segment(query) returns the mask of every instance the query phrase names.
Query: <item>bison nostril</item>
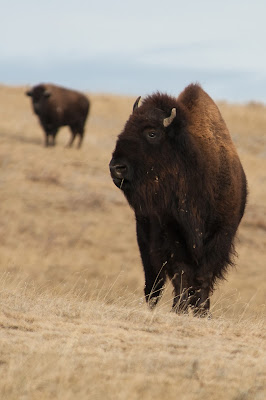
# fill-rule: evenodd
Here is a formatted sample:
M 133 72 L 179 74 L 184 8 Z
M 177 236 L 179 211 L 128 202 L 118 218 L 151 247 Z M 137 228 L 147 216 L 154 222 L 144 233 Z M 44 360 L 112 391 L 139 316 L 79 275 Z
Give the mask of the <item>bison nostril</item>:
M 113 165 L 115 166 L 111 166 L 110 168 L 112 176 L 117 178 L 121 179 L 125 178 L 126 175 L 128 170 L 126 165 Z
M 118 165 L 120 166 L 116 166 L 116 170 L 119 174 L 123 174 L 124 175 L 127 171 L 127 167 L 123 165 Z

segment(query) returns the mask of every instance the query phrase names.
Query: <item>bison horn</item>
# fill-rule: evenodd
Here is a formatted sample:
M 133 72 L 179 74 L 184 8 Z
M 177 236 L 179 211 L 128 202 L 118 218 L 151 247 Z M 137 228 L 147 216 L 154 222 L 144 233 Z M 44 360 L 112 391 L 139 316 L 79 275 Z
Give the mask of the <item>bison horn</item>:
M 165 128 L 169 126 L 173 121 L 176 116 L 176 108 L 172 108 L 171 113 L 171 115 L 163 120 L 163 124 Z
M 139 102 L 141 98 L 141 96 L 139 96 L 136 100 L 133 106 L 133 112 L 134 112 L 136 108 L 137 110 L 139 103 Z

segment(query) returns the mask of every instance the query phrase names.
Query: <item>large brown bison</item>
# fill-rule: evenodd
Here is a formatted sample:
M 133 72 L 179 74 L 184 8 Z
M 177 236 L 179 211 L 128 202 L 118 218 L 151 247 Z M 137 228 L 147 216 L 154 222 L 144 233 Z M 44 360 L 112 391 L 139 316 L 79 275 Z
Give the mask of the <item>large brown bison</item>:
M 68 144 L 69 148 L 72 144 L 77 134 L 79 138 L 78 148 L 82 144 L 84 132 L 84 127 L 89 110 L 90 104 L 86 96 L 79 92 L 61 87 L 51 84 L 39 84 L 26 92 L 26 95 L 32 98 L 33 109 L 36 115 L 39 117 L 40 123 L 44 130 L 46 135 L 45 144 L 46 146 L 55 145 L 55 139 L 59 128 L 63 126 L 69 126 L 72 134 L 72 136 Z
M 218 278 L 223 278 L 227 267 L 233 263 L 232 258 L 234 251 L 233 241 L 245 208 L 247 193 L 246 177 L 225 123 L 216 105 L 204 90 L 198 84 L 190 84 L 176 99 L 165 94 L 157 93 L 145 98 L 142 104 L 138 106 L 140 97 L 135 102 L 132 113 L 117 141 L 110 165 L 110 172 L 115 185 L 122 190 L 130 205 L 135 210 L 137 237 L 145 274 L 145 295 L 148 303 L 152 308 L 159 299 L 167 277 L 171 280 L 174 287 L 173 309 L 179 312 L 187 312 L 191 308 L 196 315 L 207 315 L 210 305 L 209 297 Z

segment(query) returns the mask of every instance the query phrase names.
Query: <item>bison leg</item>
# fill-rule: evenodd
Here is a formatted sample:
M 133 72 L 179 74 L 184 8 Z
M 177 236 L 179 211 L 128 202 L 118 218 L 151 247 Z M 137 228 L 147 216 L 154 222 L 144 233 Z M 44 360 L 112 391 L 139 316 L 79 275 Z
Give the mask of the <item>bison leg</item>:
M 55 138 L 57 133 L 57 129 L 46 129 L 45 132 L 46 133 L 45 146 L 47 147 L 51 145 L 51 146 L 55 146 Z M 49 139 L 51 136 L 51 140 Z
M 82 144 L 83 140 L 84 130 L 84 124 L 80 124 L 80 125 L 76 127 L 76 132 L 78 133 L 79 137 L 79 141 L 77 147 L 78 148 L 80 148 Z
M 53 132 L 52 135 L 52 146 L 55 146 L 56 144 L 56 133 L 58 132 Z
M 141 218 L 136 217 L 137 225 L 137 239 L 139 247 L 145 275 L 145 286 L 144 290 L 145 296 L 146 301 L 151 308 L 155 306 L 160 298 L 166 279 L 166 275 L 164 267 L 164 264 L 157 268 L 151 258 L 150 251 L 150 242 L 151 238 L 150 227 L 150 223 L 148 219 L 139 217 Z
M 172 305 L 173 310 L 177 312 L 177 313 L 182 312 L 186 313 L 188 310 L 188 300 L 190 296 L 190 290 L 193 290 L 193 283 L 191 279 L 188 278 L 192 276 L 192 271 L 187 269 L 189 268 L 188 267 L 183 265 L 173 276 L 170 276 L 172 283 L 174 287 L 174 294 L 173 307 Z
M 83 132 L 79 134 L 79 142 L 77 147 L 80 148 L 82 144 L 83 140 Z
M 201 282 L 196 280 L 193 272 L 192 268 L 183 267 L 180 273 L 176 273 L 172 280 L 174 290 L 173 311 L 180 313 L 188 313 L 189 309 L 193 310 L 194 315 L 201 316 L 207 316 L 210 306 L 210 302 L 209 298 L 210 292 L 210 284 L 208 280 Z
M 144 290 L 146 302 L 147 302 L 150 308 L 153 308 L 158 302 L 161 296 L 162 292 L 164 288 L 166 278 L 166 274 L 162 272 L 157 273 L 159 274 L 154 273 L 153 269 L 151 265 L 146 264 L 146 267 L 144 267 L 145 271 L 145 286 Z
M 198 288 L 193 288 L 189 289 L 185 294 L 184 292 L 184 299 L 186 306 L 187 311 L 189 308 L 193 311 L 193 315 L 203 317 L 209 315 L 210 304 L 210 300 L 209 298 L 210 292 L 209 288 L 205 288 L 202 287 Z
M 71 147 L 75 139 L 77 132 L 75 128 L 74 127 L 70 127 L 72 135 L 69 142 L 68 143 L 66 147 Z
M 54 146 L 55 144 L 55 142 L 53 134 L 52 135 L 49 131 L 48 133 L 46 133 L 45 143 L 45 147 Z M 51 137 L 51 141 L 50 139 Z
M 72 136 L 67 146 L 67 147 L 71 147 L 74 141 L 77 134 L 79 135 L 79 142 L 77 148 L 80 148 L 82 144 L 83 138 L 83 127 L 77 126 L 72 126 L 70 127 L 72 135 Z

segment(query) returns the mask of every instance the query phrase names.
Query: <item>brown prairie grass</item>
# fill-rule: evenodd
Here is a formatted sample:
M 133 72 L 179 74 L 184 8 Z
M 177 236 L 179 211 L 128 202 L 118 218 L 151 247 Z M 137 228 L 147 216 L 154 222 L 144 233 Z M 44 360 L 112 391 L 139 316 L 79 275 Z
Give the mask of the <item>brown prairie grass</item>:
M 170 283 L 157 308 L 151 313 L 143 302 L 143 274 L 135 236 L 134 216 L 119 190 L 113 185 L 109 176 L 108 165 L 116 138 L 131 111 L 134 98 L 91 94 L 92 108 L 82 149 L 65 149 L 69 134 L 66 127 L 59 132 L 57 147 L 48 149 L 43 148 L 43 135 L 22 88 L 0 87 L 0 184 L 1 212 L 0 237 L 0 399 L 28 399 L 157 399 L 161 398 L 204 399 L 261 400 L 265 398 L 265 325 L 266 173 L 266 108 L 261 104 L 235 105 L 221 103 L 220 107 L 237 147 L 249 181 L 249 201 L 246 214 L 240 227 L 236 247 L 239 254 L 235 267 L 228 273 L 227 281 L 221 282 L 212 298 L 212 320 L 204 320 L 170 313 L 172 291 Z
M 265 360 L 265 335 L 262 318 L 232 322 L 223 318 L 215 318 L 211 320 L 193 318 L 188 316 L 178 317 L 174 314 L 165 312 L 160 306 L 153 312 L 149 312 L 144 305 L 133 296 L 130 303 L 130 296 L 111 302 L 104 292 L 87 299 L 74 291 L 60 295 L 53 290 L 35 287 L 11 276 L 3 276 L 1 282 L 1 315 L 0 319 L 1 337 L 1 358 L 0 363 L 1 373 L 0 390 L 2 399 L 71 399 L 75 396 L 80 399 L 133 399 L 146 398 L 158 399 L 162 397 L 172 399 L 179 397 L 183 399 L 263 399 L 265 376 L 263 368 Z

